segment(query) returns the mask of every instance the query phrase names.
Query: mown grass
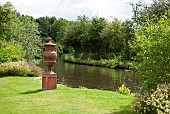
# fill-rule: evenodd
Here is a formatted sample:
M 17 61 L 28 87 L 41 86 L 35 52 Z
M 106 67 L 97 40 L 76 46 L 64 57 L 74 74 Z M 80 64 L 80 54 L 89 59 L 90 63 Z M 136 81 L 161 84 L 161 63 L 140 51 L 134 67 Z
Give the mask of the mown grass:
M 56 90 L 42 91 L 41 88 L 41 81 L 39 82 L 35 82 L 33 77 L 2 77 L 4 78 L 0 78 L 0 112 L 3 114 L 10 114 L 8 113 L 15 114 L 61 114 L 104 114 L 108 113 L 117 114 L 133 114 L 133 113 L 129 111 L 129 108 L 131 103 L 134 98 L 133 96 L 122 95 L 116 92 L 90 89 L 82 88 L 70 88 L 63 85 L 58 85 Z

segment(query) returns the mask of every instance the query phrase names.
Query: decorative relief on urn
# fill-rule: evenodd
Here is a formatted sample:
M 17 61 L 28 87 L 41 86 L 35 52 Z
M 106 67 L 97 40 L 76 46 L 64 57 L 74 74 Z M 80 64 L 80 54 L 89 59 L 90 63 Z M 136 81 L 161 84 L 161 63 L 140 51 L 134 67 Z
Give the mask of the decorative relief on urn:
M 57 53 L 58 52 L 54 51 L 55 43 L 54 45 L 51 41 L 51 38 L 48 38 L 48 42 L 45 44 L 45 48 L 43 50 L 43 59 L 45 64 L 48 68 L 49 71 L 51 71 L 51 67 L 56 63 Z

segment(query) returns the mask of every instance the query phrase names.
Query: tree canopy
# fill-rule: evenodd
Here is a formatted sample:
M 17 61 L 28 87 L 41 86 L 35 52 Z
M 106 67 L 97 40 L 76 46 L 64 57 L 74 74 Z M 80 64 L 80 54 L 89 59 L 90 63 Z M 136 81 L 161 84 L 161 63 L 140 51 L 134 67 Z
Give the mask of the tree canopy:
M 10 2 L 8 2 L 5 4 L 0 6 L 0 18 L 2 18 L 2 20 L 0 22 L 1 27 L 0 30 L 0 40 L 2 41 L 6 41 L 8 42 L 13 41 L 18 44 L 22 46 L 22 47 L 25 52 L 25 53 L 24 60 L 25 58 L 28 62 L 32 62 L 34 60 L 35 56 L 39 56 L 40 58 L 41 49 L 42 45 L 40 37 L 38 35 L 38 24 L 36 23 L 34 18 L 30 16 L 26 16 L 22 15 L 23 16 L 18 15 L 17 11 L 16 10 Z

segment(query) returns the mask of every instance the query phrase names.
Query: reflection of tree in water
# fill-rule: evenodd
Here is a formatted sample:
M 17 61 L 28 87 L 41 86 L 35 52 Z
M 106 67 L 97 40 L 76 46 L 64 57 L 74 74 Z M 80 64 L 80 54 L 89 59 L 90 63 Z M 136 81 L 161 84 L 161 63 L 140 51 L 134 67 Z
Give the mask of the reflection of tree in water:
M 136 78 L 131 72 L 123 70 L 116 70 L 103 67 L 99 67 L 83 65 L 72 64 L 63 62 L 59 57 L 56 63 L 53 68 L 53 71 L 57 73 L 58 79 L 59 79 L 58 82 L 66 85 L 72 87 L 76 87 L 83 86 L 83 87 L 107 90 L 114 90 L 114 91 L 123 84 L 124 84 L 133 91 L 136 91 L 137 89 L 137 80 Z

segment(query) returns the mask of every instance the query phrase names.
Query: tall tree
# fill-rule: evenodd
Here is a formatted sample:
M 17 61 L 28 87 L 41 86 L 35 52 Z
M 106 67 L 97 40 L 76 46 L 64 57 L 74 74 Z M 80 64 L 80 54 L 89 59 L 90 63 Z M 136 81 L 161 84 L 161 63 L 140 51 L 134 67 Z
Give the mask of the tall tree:
M 67 25 L 69 21 L 65 20 L 67 19 L 60 18 L 58 19 L 56 19 L 51 26 L 51 36 L 54 40 L 54 42 L 61 42 L 61 39 L 63 39 L 65 30 L 65 28 Z
M 16 11 L 12 4 L 9 2 L 8 2 L 3 5 L 0 4 L 0 38 L 1 40 L 6 38 L 6 35 L 8 34 L 5 33 L 9 28 L 7 23 L 10 23 L 11 20 L 16 19 Z
M 39 28 L 38 26 L 39 30 L 39 31 L 42 37 L 46 37 L 50 36 L 50 32 L 51 28 L 49 21 L 49 17 L 47 16 L 45 17 L 40 17 L 36 19 L 36 22 L 40 23 L 39 24 Z
M 48 36 L 49 37 L 53 37 L 52 38 L 55 42 L 55 37 L 51 34 L 53 34 L 52 30 L 53 32 L 52 27 L 52 26 L 56 19 L 56 17 L 52 16 L 54 17 L 50 17 L 46 16 L 44 17 L 40 17 L 36 19 L 36 21 L 38 24 L 38 28 L 43 42 L 45 42 Z
M 133 18 L 131 18 L 135 21 L 133 22 L 136 23 L 136 28 L 138 28 L 145 22 L 149 23 L 152 22 L 156 22 L 160 20 L 158 19 L 161 19 L 163 15 L 167 16 L 165 17 L 169 19 L 170 17 L 170 15 L 168 11 L 167 11 L 170 6 L 170 1 L 168 0 L 152 0 L 152 3 L 148 5 L 149 4 L 144 4 L 141 2 L 134 4 L 135 3 L 130 3 L 132 7 L 132 9 L 134 13 Z
M 116 56 L 122 56 L 123 60 L 130 60 L 131 56 L 129 44 L 128 42 L 134 39 L 134 35 L 133 22 L 129 21 L 124 22 L 124 23 L 116 18 L 111 22 L 109 22 L 104 18 L 93 17 L 91 20 L 88 18 L 84 16 L 78 16 L 77 21 L 73 22 L 67 26 L 65 32 L 64 31 L 65 50 L 67 47 L 67 50 L 74 48 L 73 49 L 75 53 L 76 51 L 75 56 L 86 59 L 88 58 L 100 60 L 98 59 L 112 59 Z
M 90 51 L 93 53 L 95 58 L 97 59 L 101 59 L 102 57 L 102 49 L 103 49 L 101 45 L 102 45 L 103 41 L 101 37 L 100 36 L 105 27 L 107 23 L 106 19 L 101 17 L 97 18 L 99 17 L 93 17 L 91 23 L 90 34 L 89 47 L 91 47 Z
M 83 48 L 89 37 L 88 35 L 89 25 L 90 25 L 89 22 L 88 18 L 84 16 L 78 16 L 77 21 L 73 22 L 70 22 L 70 24 L 68 24 L 64 33 L 64 42 L 66 46 L 66 48 L 71 48 L 68 46 L 71 46 L 76 52 L 77 53 L 81 53 L 85 51 L 84 49 L 86 48 Z M 88 48 L 87 44 L 86 47 L 87 48 Z
M 122 38 L 123 34 L 122 31 L 123 25 L 122 27 L 122 22 L 120 21 L 116 18 L 114 18 L 114 20 L 106 25 L 104 30 L 103 31 L 101 35 L 103 39 L 103 43 L 104 43 L 103 47 L 105 54 L 110 53 L 110 57 L 112 57 L 120 55 L 121 51 L 123 47 L 123 36 Z
M 16 11 L 11 3 L 7 2 L 7 3 L 0 7 L 5 7 L 7 8 L 1 11 L 3 12 L 7 12 L 7 14 L 2 15 L 5 20 L 8 20 L 5 22 L 0 22 L 0 24 L 4 25 L 3 28 L 3 32 L 2 30 L 1 36 L 5 36 L 4 37 L 0 37 L 2 40 L 9 41 L 13 41 L 21 45 L 23 45 L 22 46 L 26 53 L 25 58 L 28 62 L 30 62 L 34 61 L 35 56 L 40 56 L 41 54 L 41 40 L 39 36 L 37 35 L 38 33 L 38 24 L 36 23 L 34 18 L 29 16 L 22 16 L 18 17 L 18 15 L 17 11 Z M 13 18 L 8 18 L 11 17 Z M 9 7 L 6 7 L 7 6 Z M 5 15 L 7 16 L 4 16 Z M 8 19 L 5 19 L 6 18 Z
M 125 20 L 122 24 L 123 27 L 121 31 L 123 31 L 120 33 L 124 35 L 122 35 L 123 39 L 123 43 L 122 41 L 123 47 L 121 51 L 121 54 L 123 61 L 127 61 L 127 60 L 131 61 L 133 56 L 135 56 L 135 52 L 133 50 L 130 46 L 131 43 L 135 41 L 136 41 L 135 33 L 135 29 L 133 25 L 133 21 L 129 20 Z

